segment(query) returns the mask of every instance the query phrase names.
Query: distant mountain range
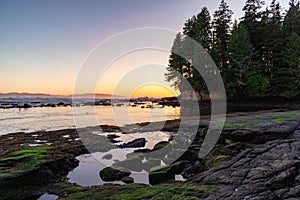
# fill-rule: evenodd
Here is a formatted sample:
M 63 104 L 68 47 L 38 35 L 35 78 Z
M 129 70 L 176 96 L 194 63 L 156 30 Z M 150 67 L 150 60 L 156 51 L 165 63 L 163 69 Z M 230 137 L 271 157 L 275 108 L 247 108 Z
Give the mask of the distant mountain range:
M 0 98 L 70 98 L 73 96 L 71 95 L 55 95 L 39 93 L 22 93 L 12 92 L 10 93 L 0 93 Z M 91 93 L 87 93 L 85 94 L 78 94 L 74 95 L 74 97 L 79 98 L 97 98 L 101 99 L 118 98 L 127 98 L 125 97 L 120 95 L 102 94 L 97 93 L 95 94 Z

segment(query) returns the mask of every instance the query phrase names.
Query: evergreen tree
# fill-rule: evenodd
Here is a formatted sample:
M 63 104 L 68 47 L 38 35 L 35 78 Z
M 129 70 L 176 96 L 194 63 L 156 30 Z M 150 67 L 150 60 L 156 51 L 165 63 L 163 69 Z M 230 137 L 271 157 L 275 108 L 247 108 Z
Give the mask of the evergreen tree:
M 226 70 L 227 60 L 226 54 L 228 41 L 230 36 L 230 29 L 232 21 L 231 18 L 233 13 L 229 8 L 228 4 L 223 0 L 222 0 L 218 10 L 216 10 L 214 14 L 213 25 L 213 43 L 212 56 L 217 66 L 221 72 L 222 73 Z
M 285 63 L 282 68 L 277 68 L 275 72 L 274 73 L 274 77 L 272 81 L 272 95 L 277 96 L 281 96 L 289 98 L 292 98 L 298 96 L 300 91 L 300 40 L 299 36 L 295 33 L 292 33 L 290 37 L 288 39 L 287 47 L 284 52 L 284 59 Z
M 229 61 L 229 65 L 228 69 L 224 75 L 227 81 L 225 84 L 228 97 L 234 97 L 239 94 L 242 98 L 243 88 L 245 85 L 245 77 L 252 63 L 253 49 L 249 37 L 247 29 L 242 25 L 239 26 L 235 25 L 229 40 L 228 45 L 227 56 Z
M 171 54 L 169 62 L 168 72 L 166 75 L 166 81 L 172 81 L 174 86 L 182 90 L 186 90 L 182 84 L 180 84 L 181 80 L 176 77 L 178 71 L 192 86 L 194 90 L 199 92 L 200 95 L 207 92 L 207 88 L 205 83 L 202 77 L 196 69 L 192 65 L 193 60 L 197 57 L 199 52 L 195 52 L 194 42 L 190 39 L 192 39 L 199 43 L 202 47 L 208 51 L 210 51 L 211 47 L 211 20 L 210 15 L 208 10 L 205 6 L 198 15 L 191 18 L 187 20 L 184 26 L 183 30 L 184 36 L 177 36 L 174 42 L 173 49 L 179 42 L 182 55 L 186 60 L 179 58 L 175 55 Z M 180 68 L 178 68 L 178 64 L 180 64 Z
M 249 23 L 257 21 L 260 16 L 259 10 L 260 10 L 265 3 L 261 0 L 247 0 L 245 4 L 245 5 L 242 10 L 245 12 L 244 18 L 243 18 L 247 25 Z
M 166 80 L 167 81 L 173 83 L 171 84 L 174 88 L 179 89 L 180 89 L 181 78 L 183 78 L 179 75 L 182 74 L 182 67 L 184 66 L 185 60 L 177 53 L 182 51 L 183 40 L 182 35 L 181 33 L 178 33 L 173 43 L 172 50 L 171 48 L 171 53 L 169 57 L 169 65 L 167 69 L 168 72 L 165 74 Z
M 251 43 L 257 52 L 261 52 L 261 42 L 264 38 L 263 34 L 262 33 L 263 28 L 261 26 L 261 21 L 260 23 L 263 14 L 264 13 L 260 10 L 265 3 L 261 0 L 247 0 L 242 10 L 245 12 L 244 16 L 241 23 L 243 23 L 247 29 L 249 34 L 250 40 Z M 256 60 L 261 60 L 260 53 L 259 53 L 255 55 L 258 56 L 254 59 Z
M 242 10 L 245 12 L 243 19 L 243 22 L 247 29 L 249 33 L 250 40 L 253 44 L 254 42 L 255 36 L 257 36 L 256 33 L 257 24 L 260 18 L 261 18 L 261 14 L 260 10 L 265 3 L 261 0 L 247 0 Z
M 211 48 L 212 44 L 211 27 L 211 18 L 208 10 L 205 6 L 198 15 L 193 17 L 186 22 L 184 29 L 184 34 L 193 39 L 201 45 L 205 50 L 209 52 Z M 199 92 L 201 98 L 203 93 L 208 93 L 206 84 L 202 77 L 196 69 L 192 65 L 192 63 L 197 61 L 192 60 L 201 55 L 196 55 L 201 52 L 195 52 L 193 42 L 190 41 L 190 39 L 184 39 L 183 46 L 185 57 L 191 62 L 186 62 L 183 73 L 184 73 L 185 78 L 189 81 L 192 86 L 194 90 Z
M 202 47 L 208 51 L 210 51 L 212 43 L 211 23 L 211 19 L 210 14 L 207 8 L 205 6 L 197 16 L 196 21 L 194 26 L 195 34 L 194 39 L 202 45 Z
M 290 37 L 288 39 L 287 47 L 284 53 L 284 58 L 287 64 L 291 67 L 300 71 L 300 37 L 296 34 L 298 33 L 292 33 Z
M 208 93 L 207 88 L 202 76 L 213 81 L 217 72 L 222 74 L 226 89 L 229 98 L 241 98 L 273 96 L 280 96 L 289 98 L 293 98 L 300 95 L 300 5 L 299 0 L 290 0 L 290 7 L 287 12 L 286 16 L 282 17 L 280 4 L 275 0 L 271 2 L 270 6 L 263 11 L 260 10 L 265 3 L 261 0 L 246 0 L 246 4 L 243 9 L 245 14 L 240 23 L 234 22 L 231 33 L 231 20 L 232 12 L 224 0 L 222 0 L 218 10 L 215 11 L 212 26 L 209 13 L 207 8 L 203 8 L 199 14 L 186 21 L 184 28 L 184 35 L 178 34 L 175 39 L 170 57 L 168 71 L 166 74 L 166 80 L 172 82 L 174 86 L 183 91 L 188 88 L 183 88 L 182 79 L 186 79 L 192 86 L 197 91 L 201 94 Z M 212 56 L 220 71 L 212 71 L 208 64 L 204 62 L 206 58 L 189 38 L 189 37 L 195 40 L 203 46 Z M 204 74 L 200 75 L 192 64 L 201 63 Z M 179 52 L 186 60 L 174 53 Z
M 283 25 L 283 29 L 285 34 L 285 38 L 288 38 L 291 34 L 295 32 L 296 33 L 299 35 L 300 35 L 300 5 L 299 1 L 291 0 L 290 3 L 290 7 L 284 19 Z
M 259 47 L 261 57 L 261 61 L 264 74 L 268 79 L 272 79 L 274 70 L 282 65 L 282 47 L 284 43 L 284 36 L 282 30 L 282 24 L 281 7 L 279 3 L 273 0 L 270 6 L 270 9 L 267 9 L 265 12 L 261 22 L 261 34 L 263 37 L 261 41 L 260 48 Z

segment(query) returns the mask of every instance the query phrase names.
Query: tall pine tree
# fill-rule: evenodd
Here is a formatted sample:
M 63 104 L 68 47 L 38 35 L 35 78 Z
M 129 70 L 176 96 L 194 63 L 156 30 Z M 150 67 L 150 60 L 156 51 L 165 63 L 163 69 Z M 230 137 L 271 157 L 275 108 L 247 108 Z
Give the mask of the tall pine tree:
M 284 57 L 285 65 L 282 67 L 277 69 L 275 72 L 276 79 L 273 79 L 272 85 L 273 89 L 273 93 L 271 93 L 275 96 L 280 96 L 284 97 L 291 98 L 298 96 L 299 96 L 300 88 L 300 38 L 296 33 L 292 33 L 288 40 L 287 46 L 284 52 Z
M 230 33 L 230 29 L 232 22 L 232 17 L 233 13 L 229 8 L 228 4 L 223 0 L 222 0 L 218 10 L 216 10 L 214 14 L 213 25 L 213 43 L 212 56 L 217 66 L 221 72 L 222 74 L 225 70 L 226 72 L 227 62 L 227 58 L 226 54 L 228 41 L 229 41 Z
M 283 30 L 285 34 L 285 38 L 287 38 L 293 33 L 298 33 L 296 34 L 300 35 L 300 2 L 297 0 L 291 0 L 290 3 L 290 7 L 284 19 L 283 26 Z
M 176 89 L 180 89 L 180 85 L 181 81 L 182 78 L 180 74 L 182 74 L 182 68 L 184 65 L 186 61 L 179 55 L 178 55 L 182 50 L 183 37 L 181 33 L 178 33 L 173 43 L 172 50 L 171 48 L 171 53 L 169 57 L 169 65 L 167 69 L 168 72 L 165 74 L 166 80 L 166 81 L 170 82 L 172 86 Z

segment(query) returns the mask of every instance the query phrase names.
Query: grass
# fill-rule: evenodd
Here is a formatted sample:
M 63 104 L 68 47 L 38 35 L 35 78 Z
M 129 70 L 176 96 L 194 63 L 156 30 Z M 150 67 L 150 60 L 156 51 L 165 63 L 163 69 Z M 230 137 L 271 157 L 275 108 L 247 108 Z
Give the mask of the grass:
M 37 147 L 31 147 L 24 149 L 15 151 L 9 154 L 9 156 L 5 158 L 1 158 L 0 161 L 0 165 L 1 169 L 0 173 L 0 177 L 14 176 L 31 170 L 43 163 L 46 162 L 49 157 L 48 153 L 51 148 L 52 147 L 46 146 L 41 146 Z
M 60 190 L 59 193 L 68 193 L 66 200 L 72 199 L 73 200 L 101 199 L 102 200 L 120 200 L 118 199 L 127 200 L 138 200 L 142 199 L 163 200 L 197 199 L 207 197 L 209 193 L 215 190 L 215 186 L 211 185 L 203 185 L 181 184 L 163 184 L 155 186 L 148 186 L 136 184 L 129 184 L 121 186 L 113 186 L 105 185 L 101 186 L 89 187 L 72 186 L 69 184 L 59 183 L 61 184 L 55 184 L 53 187 Z

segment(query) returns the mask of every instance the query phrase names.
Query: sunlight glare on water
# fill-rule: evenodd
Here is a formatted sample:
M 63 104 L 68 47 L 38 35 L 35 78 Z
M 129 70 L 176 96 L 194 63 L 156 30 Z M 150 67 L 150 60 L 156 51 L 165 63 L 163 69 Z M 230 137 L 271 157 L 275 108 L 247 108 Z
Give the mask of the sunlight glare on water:
M 43 130 L 56 130 L 70 128 L 75 128 L 72 107 L 56 107 L 52 108 L 46 107 L 34 107 L 36 108 L 22 109 L 13 108 L 11 109 L 0 109 L 0 135 L 17 132 L 31 132 Z M 113 125 L 122 126 L 126 124 L 163 121 L 168 120 L 176 119 L 180 118 L 180 108 L 167 107 L 161 108 L 146 108 L 122 106 L 120 107 L 113 107 L 113 113 L 111 107 L 99 106 L 95 107 L 91 106 L 83 106 L 81 107 L 76 107 L 76 114 L 80 119 L 80 124 L 76 124 L 77 128 L 100 125 Z M 94 113 L 96 113 L 96 121 L 95 118 Z

